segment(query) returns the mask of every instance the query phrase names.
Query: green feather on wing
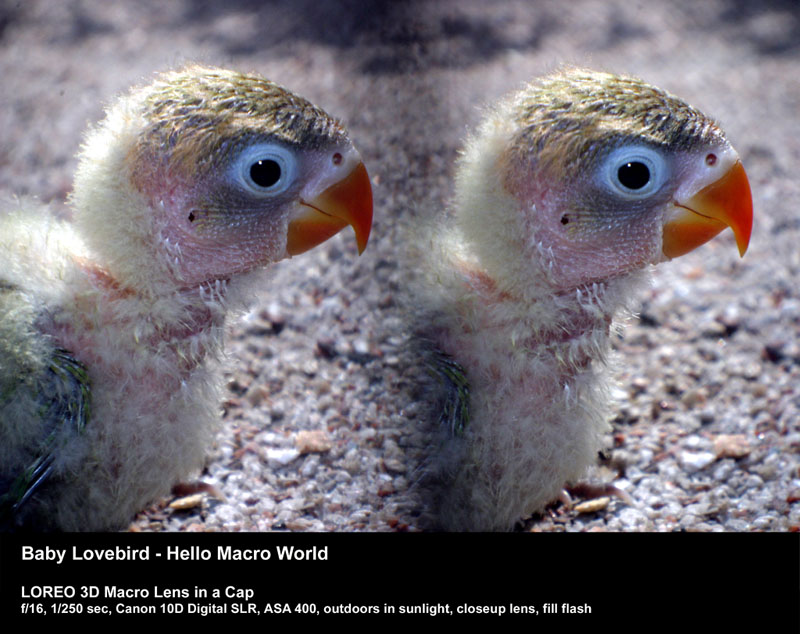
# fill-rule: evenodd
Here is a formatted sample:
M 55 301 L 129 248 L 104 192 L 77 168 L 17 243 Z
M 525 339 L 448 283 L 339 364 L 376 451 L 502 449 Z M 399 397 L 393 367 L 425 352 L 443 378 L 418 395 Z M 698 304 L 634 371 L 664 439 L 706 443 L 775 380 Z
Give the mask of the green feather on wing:
M 433 353 L 432 358 L 427 364 L 430 374 L 441 383 L 443 398 L 439 423 L 448 429 L 453 436 L 462 436 L 469 422 L 469 411 L 470 389 L 469 381 L 462 366 L 456 362 L 453 358 L 436 348 Z
M 0 496 L 0 527 L 9 524 L 30 498 L 45 484 L 53 469 L 60 443 L 82 433 L 90 417 L 91 390 L 87 369 L 66 350 L 56 348 L 53 352 L 45 371 L 35 383 L 41 402 L 40 416 L 47 434 L 40 446 L 41 453 L 11 482 Z M 10 389 L 0 400 L 0 412 L 14 395 Z

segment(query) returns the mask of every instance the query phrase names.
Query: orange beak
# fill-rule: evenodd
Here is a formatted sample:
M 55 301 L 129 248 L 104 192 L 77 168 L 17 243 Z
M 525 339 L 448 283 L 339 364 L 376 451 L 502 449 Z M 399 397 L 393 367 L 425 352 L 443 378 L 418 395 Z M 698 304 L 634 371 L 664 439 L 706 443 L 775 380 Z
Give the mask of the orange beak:
M 287 245 L 287 252 L 292 256 L 297 255 L 309 250 L 327 240 L 349 225 L 354 228 L 359 254 L 366 248 L 371 229 L 373 212 L 373 203 L 371 185 L 367 171 L 363 163 L 359 164 L 342 180 L 329 187 L 310 201 L 300 200 L 304 209 L 289 222 Z
M 752 198 L 748 179 L 741 162 L 737 161 L 721 178 L 702 189 L 685 202 L 676 201 L 677 213 L 664 225 L 662 251 L 667 258 L 674 258 L 686 254 L 711 239 L 727 227 L 732 229 L 736 240 L 740 255 L 743 256 L 749 244 L 752 226 Z

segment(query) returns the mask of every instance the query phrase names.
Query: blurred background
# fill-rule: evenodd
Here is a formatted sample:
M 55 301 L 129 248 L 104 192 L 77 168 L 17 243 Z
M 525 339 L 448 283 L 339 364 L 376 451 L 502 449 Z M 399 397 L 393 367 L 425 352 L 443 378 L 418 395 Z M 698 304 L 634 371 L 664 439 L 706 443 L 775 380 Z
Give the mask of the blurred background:
M 0 4 L 0 192 L 38 197 L 66 216 L 76 151 L 87 126 L 102 117 L 103 105 L 130 86 L 149 82 L 155 73 L 193 62 L 258 72 L 306 97 L 345 122 L 371 173 L 375 198 L 375 222 L 368 250 L 359 259 L 349 232 L 298 259 L 281 263 L 230 340 L 231 372 L 223 429 L 203 477 L 225 495 L 159 503 L 135 520 L 134 530 L 417 530 L 419 507 L 413 490 L 420 448 L 427 440 L 429 412 L 418 379 L 425 373 L 407 346 L 404 290 L 412 273 L 404 262 L 404 227 L 446 209 L 451 193 L 452 166 L 462 140 L 489 104 L 535 77 L 567 63 L 635 75 L 678 95 L 718 119 L 742 158 L 754 190 L 755 222 L 750 251 L 739 260 L 730 231 L 682 259 L 657 268 L 653 284 L 617 345 L 620 357 L 618 408 L 604 466 L 592 477 L 614 482 L 631 496 L 633 505 L 615 499 L 583 511 L 559 506 L 527 523 L 527 530 L 800 530 L 800 292 L 798 285 L 800 262 L 800 1 L 684 0 L 460 1 L 252 0 L 137 2 L 3 0 Z

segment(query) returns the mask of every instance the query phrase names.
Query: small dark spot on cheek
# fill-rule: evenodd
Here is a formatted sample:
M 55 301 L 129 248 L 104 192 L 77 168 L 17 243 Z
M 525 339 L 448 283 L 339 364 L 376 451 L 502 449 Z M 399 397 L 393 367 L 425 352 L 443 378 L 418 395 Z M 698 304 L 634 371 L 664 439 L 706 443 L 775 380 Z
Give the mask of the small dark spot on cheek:
M 569 217 L 567 215 L 563 215 L 560 220 L 561 224 L 563 225 L 567 225 L 570 221 Z
M 717 156 L 713 153 L 710 153 L 706 156 L 705 161 L 708 166 L 712 166 L 716 164 L 717 160 Z
M 343 158 L 342 154 L 337 152 L 338 153 L 333 154 L 332 161 L 334 165 L 339 165 L 343 162 Z
M 191 211 L 188 216 L 188 219 L 190 223 L 194 222 L 196 216 L 195 215 L 194 211 Z

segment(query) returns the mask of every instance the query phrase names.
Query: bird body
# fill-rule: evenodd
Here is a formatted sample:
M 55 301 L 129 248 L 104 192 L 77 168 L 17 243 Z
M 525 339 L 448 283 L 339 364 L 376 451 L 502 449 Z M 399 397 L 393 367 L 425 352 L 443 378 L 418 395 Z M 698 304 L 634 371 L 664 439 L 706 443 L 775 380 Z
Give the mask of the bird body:
M 566 483 L 577 481 L 595 461 L 609 425 L 611 379 L 610 340 L 620 314 L 630 311 L 650 265 L 683 254 L 730 226 L 743 253 L 749 239 L 752 216 L 749 187 L 737 155 L 715 123 L 677 98 L 635 79 L 573 68 L 547 77 L 516 93 L 492 110 L 465 148 L 458 165 L 452 211 L 432 234 L 426 278 L 419 292 L 419 304 L 426 307 L 421 335 L 438 349 L 433 365 L 438 365 L 447 431 L 438 455 L 431 460 L 429 480 L 438 527 L 456 530 L 507 530 L 558 497 Z
M 90 132 L 81 153 L 71 200 L 75 221 L 56 220 L 46 209 L 22 200 L 5 206 L 0 222 L 0 519 L 10 527 L 74 530 L 103 530 L 125 526 L 133 514 L 202 467 L 205 453 L 219 425 L 224 334 L 229 318 L 244 309 L 267 264 L 310 249 L 350 224 L 363 251 L 371 226 L 372 200 L 367 173 L 340 124 L 307 101 L 260 77 L 200 67 L 163 75 L 150 86 L 134 90 L 110 108 L 104 121 Z

